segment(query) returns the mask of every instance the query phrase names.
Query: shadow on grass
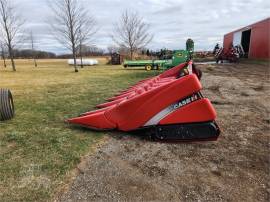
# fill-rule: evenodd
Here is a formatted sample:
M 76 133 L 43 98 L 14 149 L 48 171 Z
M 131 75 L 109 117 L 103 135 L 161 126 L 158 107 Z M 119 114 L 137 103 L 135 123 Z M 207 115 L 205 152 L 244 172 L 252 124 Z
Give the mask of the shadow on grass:
M 104 135 L 108 135 L 113 138 L 119 140 L 130 140 L 134 139 L 142 141 L 149 141 L 149 142 L 153 141 L 149 135 L 142 130 L 131 131 L 129 132 L 125 132 L 114 130 L 97 130 L 81 126 L 77 125 L 67 124 L 67 126 L 69 129 L 76 130 L 82 132 L 89 132 L 90 135 L 90 132 L 94 132 L 96 136 L 97 135 L 104 136 Z

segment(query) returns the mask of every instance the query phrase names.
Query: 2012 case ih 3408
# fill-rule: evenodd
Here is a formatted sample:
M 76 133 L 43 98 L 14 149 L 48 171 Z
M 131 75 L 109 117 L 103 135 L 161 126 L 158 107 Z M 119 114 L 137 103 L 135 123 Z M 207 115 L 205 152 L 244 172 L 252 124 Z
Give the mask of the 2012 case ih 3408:
M 194 64 L 190 61 L 179 65 L 166 71 L 158 76 L 141 81 L 128 89 L 109 99 L 109 102 L 96 106 L 101 109 L 84 113 L 79 117 L 67 120 L 68 123 L 79 125 L 96 130 L 117 130 L 129 132 L 130 131 L 140 131 L 143 135 L 147 134 L 153 139 L 163 141 L 185 141 L 208 140 L 216 140 L 220 133 L 219 128 L 215 121 L 216 117 L 216 112 L 209 100 L 203 97 L 201 93 L 202 86 L 199 80 L 200 75 Z

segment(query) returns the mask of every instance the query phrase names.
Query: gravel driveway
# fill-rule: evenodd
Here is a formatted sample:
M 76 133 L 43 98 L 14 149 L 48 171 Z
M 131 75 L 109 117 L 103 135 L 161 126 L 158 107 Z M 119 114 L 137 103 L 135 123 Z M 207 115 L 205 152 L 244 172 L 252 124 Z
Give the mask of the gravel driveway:
M 108 134 L 106 144 L 98 148 L 97 153 L 87 158 L 80 167 L 80 173 L 76 178 L 67 191 L 59 196 L 58 201 L 183 201 L 269 201 L 270 186 L 269 165 L 269 139 L 270 135 L 269 128 L 270 119 L 269 114 L 269 70 L 268 66 L 247 64 L 231 65 L 199 65 L 204 73 L 202 81 L 204 87 L 203 94 L 213 102 L 218 114 L 218 122 L 222 131 L 221 136 L 217 142 L 187 143 L 167 144 L 148 141 L 129 135 L 114 133 Z

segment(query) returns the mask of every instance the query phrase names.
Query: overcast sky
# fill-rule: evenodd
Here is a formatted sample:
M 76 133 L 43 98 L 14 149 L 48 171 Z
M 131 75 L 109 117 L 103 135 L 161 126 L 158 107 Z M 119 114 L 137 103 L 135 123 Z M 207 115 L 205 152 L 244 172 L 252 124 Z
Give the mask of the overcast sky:
M 125 9 L 137 11 L 140 15 L 144 17 L 145 21 L 151 25 L 151 31 L 154 35 L 153 41 L 149 44 L 149 48 L 156 49 L 164 48 L 175 49 L 185 48 L 185 42 L 188 37 L 192 38 L 195 42 L 196 50 L 212 50 L 214 46 L 217 42 L 222 42 L 224 34 L 268 17 L 270 12 L 270 0 L 79 0 L 88 8 L 90 13 L 96 18 L 100 31 L 96 34 L 94 42 L 98 47 L 106 49 L 106 47 L 113 44 L 109 36 L 112 30 L 113 25 L 119 18 L 121 14 Z M 26 31 L 32 30 L 37 40 L 37 48 L 43 50 L 59 53 L 68 52 L 50 35 L 46 21 L 51 14 L 50 10 L 47 5 L 47 0 L 11 0 L 16 4 L 23 17 L 26 21 Z

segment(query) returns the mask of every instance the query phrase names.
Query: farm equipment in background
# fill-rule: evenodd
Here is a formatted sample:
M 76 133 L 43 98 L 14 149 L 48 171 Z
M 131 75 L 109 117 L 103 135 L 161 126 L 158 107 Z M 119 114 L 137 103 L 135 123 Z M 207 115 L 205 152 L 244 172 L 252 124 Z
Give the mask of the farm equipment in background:
M 13 118 L 15 113 L 13 99 L 12 95 L 10 91 L 11 90 L 5 89 L 0 89 L 0 121 L 4 121 L 9 120 Z
M 164 64 L 168 61 L 166 60 L 125 60 L 123 64 L 123 65 L 125 68 L 130 67 L 145 67 L 145 70 L 149 71 L 151 70 L 155 70 L 153 69 L 159 70 L 162 66 L 163 68 Z
M 191 57 L 190 56 L 190 52 L 186 50 L 175 50 L 177 51 L 173 51 L 173 53 L 172 58 L 166 61 L 163 66 L 164 69 L 169 69 L 178 65 L 185 62 L 189 61 Z
M 188 39 L 186 42 L 186 51 L 190 52 L 189 53 L 190 59 L 194 58 L 193 57 L 194 51 L 194 41 L 192 39 Z
M 215 47 L 213 52 L 215 56 L 216 62 L 217 63 L 219 63 L 219 60 L 222 64 L 224 60 L 231 62 L 229 63 L 234 63 L 238 62 L 240 58 L 244 56 L 244 54 L 245 54 L 241 45 L 233 46 L 232 44 L 228 50 L 226 50 L 222 47 L 219 47 L 218 43 Z
M 178 65 L 187 61 L 188 61 L 189 56 L 187 51 L 181 50 L 176 50 L 175 52 L 174 50 L 172 56 L 164 56 L 171 59 L 152 60 L 125 60 L 123 65 L 124 65 L 125 69 L 127 67 L 145 67 L 145 69 L 146 71 L 164 69 L 168 69 Z
M 135 131 L 159 141 L 187 141 L 210 140 L 216 140 L 220 133 L 219 128 L 215 121 L 216 117 L 216 113 L 210 101 L 201 94 L 202 87 L 199 79 L 201 75 L 198 75 L 198 70 L 191 61 L 179 65 L 164 72 L 158 76 L 141 81 L 135 85 L 109 99 L 108 102 L 97 106 L 99 109 L 82 114 L 78 117 L 67 120 L 68 123 L 83 126 L 95 130 L 117 130 L 127 132 Z
M 167 55 L 163 55 L 160 59 L 156 60 L 157 59 L 151 60 L 125 60 L 123 64 L 124 68 L 131 67 L 145 67 L 145 70 L 150 71 L 150 70 L 169 69 L 176 66 L 180 64 L 188 61 L 192 59 L 194 51 L 194 43 L 192 39 L 188 39 L 186 43 L 186 50 L 178 50 L 172 51 L 172 53 Z
M 123 56 L 122 56 L 118 53 L 115 52 L 111 54 L 111 58 L 110 63 L 112 65 L 121 65 L 121 64 L 123 60 Z

